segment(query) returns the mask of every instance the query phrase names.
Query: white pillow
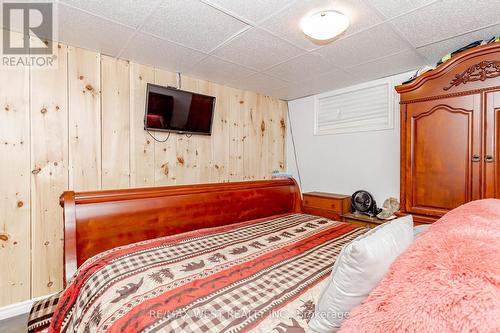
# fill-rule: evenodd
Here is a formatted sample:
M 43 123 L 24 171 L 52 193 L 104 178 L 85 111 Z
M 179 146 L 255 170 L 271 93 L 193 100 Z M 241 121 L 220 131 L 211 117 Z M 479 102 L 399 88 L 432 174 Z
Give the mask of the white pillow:
M 314 314 L 309 322 L 309 327 L 318 332 L 323 333 L 336 332 L 353 308 L 361 303 L 378 284 L 393 262 L 413 241 L 413 221 L 412 216 L 408 215 L 383 224 L 358 237 L 342 249 L 333 267 L 330 279 L 317 302 Z
M 414 239 L 422 233 L 426 231 L 430 226 L 430 224 L 426 224 L 422 225 L 419 225 L 414 227 Z

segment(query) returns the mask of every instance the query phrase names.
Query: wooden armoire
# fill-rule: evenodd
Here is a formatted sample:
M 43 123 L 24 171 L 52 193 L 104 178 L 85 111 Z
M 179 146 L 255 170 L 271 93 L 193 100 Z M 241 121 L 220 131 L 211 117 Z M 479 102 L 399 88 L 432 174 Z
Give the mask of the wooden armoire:
M 454 57 L 434 70 L 426 73 L 409 83 L 397 86 L 396 90 L 400 94 L 401 118 L 401 211 L 412 215 L 417 223 L 432 223 L 451 209 L 470 201 L 485 198 L 500 198 L 500 42 L 467 50 Z

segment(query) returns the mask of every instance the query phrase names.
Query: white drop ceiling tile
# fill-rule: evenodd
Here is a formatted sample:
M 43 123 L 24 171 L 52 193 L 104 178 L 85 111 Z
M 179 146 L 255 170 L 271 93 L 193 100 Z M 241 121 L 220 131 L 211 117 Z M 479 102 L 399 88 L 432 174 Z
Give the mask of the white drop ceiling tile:
M 136 28 L 146 19 L 159 2 L 159 0 L 146 1 L 128 0 L 60 0 L 60 3 L 67 4 L 94 14 L 99 15 L 123 24 Z
M 311 95 L 307 93 L 307 88 L 300 84 L 294 84 L 292 85 L 275 90 L 269 92 L 269 95 L 286 101 L 295 99 Z
M 414 50 L 408 50 L 367 63 L 354 66 L 345 70 L 363 79 L 363 81 L 368 81 L 400 73 L 416 70 L 427 64 Z
M 258 28 L 252 28 L 245 32 L 214 52 L 214 55 L 226 60 L 260 71 L 264 70 L 279 63 L 283 62 L 304 52 L 300 49 Z
M 340 36 L 346 36 L 378 23 L 382 21 L 377 12 L 369 7 L 361 0 L 313 0 L 309 1 L 298 1 L 287 9 L 266 21 L 261 24 L 262 27 L 298 46 L 306 50 L 313 50 L 325 44 L 313 41 L 304 34 L 300 28 L 300 21 L 305 16 L 323 10 L 336 10 L 346 15 L 350 20 L 350 27 Z
M 249 1 L 208 0 L 217 8 L 231 12 L 248 21 L 261 19 L 264 15 L 269 18 L 262 22 L 264 29 L 252 28 L 231 39 L 211 56 L 191 49 L 196 47 L 209 50 L 249 26 L 202 2 L 191 0 L 183 1 L 161 0 L 162 12 L 153 9 L 156 1 L 108 0 L 104 1 L 62 0 L 70 5 L 58 4 L 59 32 L 58 41 L 111 55 L 117 55 L 121 47 L 128 46 L 120 56 L 136 62 L 183 73 L 232 86 L 290 99 L 341 88 L 372 79 L 414 69 L 423 65 L 425 59 L 414 52 L 407 42 L 394 31 L 395 27 L 407 35 L 431 41 L 420 45 L 417 51 L 433 64 L 444 54 L 455 50 L 473 41 L 499 34 L 500 1 L 474 0 L 469 1 L 445 0 L 430 4 L 425 0 L 408 1 L 404 0 L 323 0 L 297 1 L 276 0 L 276 3 L 267 2 L 268 7 Z M 326 7 L 345 12 L 351 18 L 352 24 L 348 31 L 334 42 L 308 54 L 302 48 L 317 48 L 316 44 L 309 42 L 298 29 L 299 20 L 308 12 L 299 9 L 321 10 Z M 158 31 L 134 34 L 133 29 L 127 28 L 148 17 L 148 7 L 156 17 Z M 381 23 L 382 12 L 386 16 L 401 15 L 387 23 Z M 497 25 L 476 32 L 466 33 L 492 23 Z M 418 6 L 426 6 L 408 14 L 400 14 Z M 154 38 L 151 34 L 158 34 L 164 38 Z M 165 41 L 171 38 L 177 42 Z M 184 47 L 175 43 L 190 45 Z M 275 16 L 268 16 L 279 11 Z
M 468 1 L 458 0 L 445 0 L 431 5 L 406 15 L 394 19 L 393 23 L 408 39 L 415 47 L 419 47 L 460 34 L 493 24 L 500 22 L 500 1 L 494 0 L 472 0 Z
M 417 49 L 417 51 L 425 57 L 426 57 L 430 64 L 435 65 L 443 56 L 467 45 L 475 41 L 480 40 L 489 40 L 491 37 L 500 35 L 500 24 L 484 29 L 483 29 L 470 33 L 436 43 L 425 46 Z
M 328 91 L 320 88 L 302 84 L 293 84 L 295 85 L 288 86 L 276 91 L 271 92 L 270 95 L 287 101 L 302 98 L 320 93 Z
M 361 82 L 362 80 L 361 78 L 353 74 L 338 70 L 334 70 L 334 71 L 318 76 L 311 80 L 304 82 L 304 85 L 312 90 L 315 94 L 329 91 L 345 87 Z
M 355 75 L 338 70 L 333 70 L 331 72 L 318 76 L 311 80 L 305 81 L 300 84 L 292 84 L 270 92 L 272 95 L 286 100 L 290 100 L 325 92 L 346 87 L 363 82 L 363 80 Z
M 248 25 L 208 5 L 195 0 L 164 0 L 161 5 L 143 26 L 142 31 L 161 37 L 204 52 L 212 50 L 225 41 L 240 31 Z
M 66 6 L 58 6 L 57 17 L 58 15 L 58 41 L 74 46 L 84 48 L 113 56 L 117 56 L 121 48 L 134 32 L 134 30 L 111 22 Z
M 213 56 L 209 56 L 198 63 L 190 70 L 190 74 L 196 77 L 218 83 L 227 85 L 235 81 L 239 81 L 246 77 L 257 73 L 254 71 L 241 66 L 224 61 Z
M 127 46 L 121 57 L 128 59 L 141 64 L 150 65 L 160 68 L 172 71 L 177 71 L 181 72 L 188 71 L 198 62 L 206 56 L 206 55 L 200 52 L 163 40 L 144 34 L 138 33 L 130 42 Z
M 372 60 L 380 58 L 387 55 L 406 50 L 410 48 L 406 42 L 387 24 L 382 24 L 375 27 L 345 38 L 337 40 L 331 45 L 322 48 L 316 51 L 324 56 L 327 60 L 331 61 L 339 68 L 349 67 Z
M 378 10 L 387 18 L 391 18 L 408 12 L 436 1 L 437 0 L 365 0 L 370 4 Z
M 320 55 L 316 53 L 307 53 L 303 55 L 276 66 L 265 72 L 271 75 L 288 81 L 299 83 L 325 73 L 333 70 L 334 66 Z
M 275 91 L 289 84 L 289 83 L 279 79 L 261 73 L 257 73 L 244 79 L 237 83 L 234 84 L 240 89 L 247 90 L 269 95 L 271 91 Z
M 217 7 L 227 11 L 251 22 L 258 22 L 277 12 L 295 0 L 251 0 L 253 1 L 245 0 L 202 0 L 203 2 L 210 3 Z

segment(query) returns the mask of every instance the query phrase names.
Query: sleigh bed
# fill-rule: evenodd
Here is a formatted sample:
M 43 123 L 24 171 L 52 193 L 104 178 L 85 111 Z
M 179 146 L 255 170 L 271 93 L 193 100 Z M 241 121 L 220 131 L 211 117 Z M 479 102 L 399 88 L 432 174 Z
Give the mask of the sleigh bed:
M 305 332 L 317 298 L 338 254 L 343 246 L 368 230 L 360 227 L 301 213 L 301 196 L 299 188 L 293 179 L 284 178 L 264 181 L 79 193 L 67 192 L 60 198 L 64 211 L 65 235 L 64 261 L 65 267 L 65 291 L 33 306 L 28 327 L 31 332 L 146 332 L 151 331 L 182 332 Z
M 292 178 L 267 181 L 79 193 L 67 192 L 61 197 L 65 227 L 65 290 L 33 305 L 28 326 L 30 332 L 242 332 L 313 333 L 309 325 L 318 313 L 317 307 L 331 280 L 333 266 L 343 262 L 341 250 L 347 244 L 355 244 L 375 231 L 302 213 L 300 189 Z M 499 332 L 500 292 L 498 250 L 500 243 L 500 200 L 490 199 L 470 203 L 451 211 L 414 240 L 408 248 L 398 256 L 361 304 L 345 315 L 340 332 L 397 332 L 444 331 Z M 353 271 L 366 269 L 360 262 Z

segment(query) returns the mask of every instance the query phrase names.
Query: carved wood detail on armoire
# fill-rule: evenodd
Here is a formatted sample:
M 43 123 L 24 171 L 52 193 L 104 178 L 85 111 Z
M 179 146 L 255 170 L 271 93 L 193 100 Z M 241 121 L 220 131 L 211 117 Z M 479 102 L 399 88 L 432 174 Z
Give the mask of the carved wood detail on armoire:
M 395 88 L 400 95 L 401 121 L 401 211 L 412 215 L 417 223 L 432 223 L 450 210 L 472 200 L 487 198 L 500 198 L 500 42 L 471 49 L 457 55 L 435 69 L 422 75 L 413 81 Z

